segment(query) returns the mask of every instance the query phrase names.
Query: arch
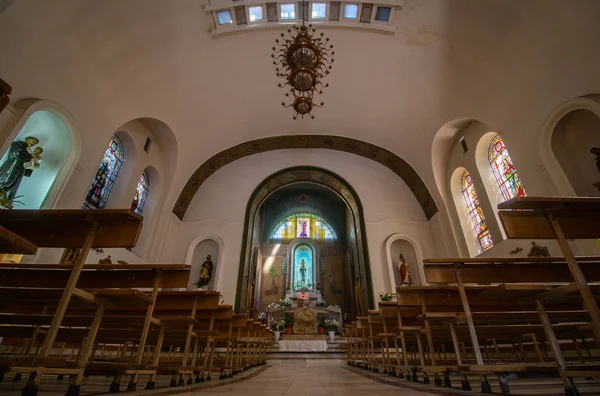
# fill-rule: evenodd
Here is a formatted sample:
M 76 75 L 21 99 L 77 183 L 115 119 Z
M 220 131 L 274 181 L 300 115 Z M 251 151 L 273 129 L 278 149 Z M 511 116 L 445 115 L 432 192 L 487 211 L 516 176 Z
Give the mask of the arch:
M 46 194 L 37 208 L 43 209 L 55 207 L 71 176 L 76 167 L 80 157 L 82 148 L 81 134 L 74 118 L 66 108 L 56 102 L 40 99 L 30 98 L 17 101 L 13 107 L 14 111 L 14 115 L 9 121 L 1 134 L 5 139 L 0 149 L 2 154 L 6 153 L 11 144 L 17 137 L 33 114 L 39 111 L 43 111 L 50 112 L 62 122 L 66 128 L 70 144 L 68 150 L 61 164 L 57 170 L 53 180 L 49 185 Z
M 220 290 L 219 280 L 221 279 L 222 274 L 224 250 L 224 244 L 222 239 L 218 235 L 209 233 L 207 234 L 203 234 L 197 237 L 190 243 L 186 257 L 185 264 L 192 265 L 195 250 L 198 245 L 202 242 L 207 240 L 211 240 L 217 244 L 219 253 L 215 265 L 215 269 L 213 269 L 213 277 L 212 281 L 214 290 Z M 189 286 L 193 285 L 194 279 L 191 274 Z
M 385 166 L 402 178 L 416 197 L 428 220 L 439 211 L 426 185 L 416 171 L 404 160 L 390 151 L 367 142 L 345 137 L 326 135 L 286 135 L 259 139 L 245 142 L 219 152 L 199 166 L 197 170 L 191 175 L 181 192 L 173 208 L 173 213 L 182 221 L 194 196 L 204 181 L 219 169 L 228 164 L 247 156 L 275 150 L 305 148 L 329 149 L 346 152 L 368 158 Z
M 240 312 L 241 307 L 245 306 L 247 298 L 245 292 L 248 286 L 248 282 L 254 279 L 252 271 L 251 243 L 255 222 L 256 213 L 264 201 L 274 192 L 290 184 L 308 182 L 321 185 L 328 188 L 339 196 L 346 204 L 352 214 L 354 223 L 358 261 L 357 265 L 359 270 L 358 275 L 360 282 L 363 299 L 371 308 L 373 304 L 372 284 L 363 209 L 358 195 L 348 182 L 335 173 L 318 167 L 304 166 L 287 168 L 273 174 L 262 181 L 255 189 L 251 195 L 246 208 L 245 218 L 235 303 L 236 311 Z
M 540 155 L 542 162 L 555 186 L 560 195 L 569 196 L 573 196 L 577 195 L 567 175 L 558 160 L 552 148 L 552 139 L 558 123 L 567 115 L 572 112 L 578 110 L 587 110 L 593 113 L 600 118 L 600 94 L 594 94 L 569 100 L 559 105 L 552 111 L 543 124 L 540 145 Z
M 414 249 L 416 257 L 416 262 L 412 268 L 416 265 L 420 279 L 420 285 L 427 285 L 425 276 L 423 266 L 418 263 L 423 263 L 423 256 L 422 249 L 419 243 L 409 236 L 402 233 L 394 233 L 387 238 L 385 242 L 385 248 L 388 267 L 391 290 L 395 290 L 395 283 L 392 282 L 395 278 L 396 273 L 394 260 L 396 259 L 392 254 L 392 244 L 399 240 L 407 241 Z

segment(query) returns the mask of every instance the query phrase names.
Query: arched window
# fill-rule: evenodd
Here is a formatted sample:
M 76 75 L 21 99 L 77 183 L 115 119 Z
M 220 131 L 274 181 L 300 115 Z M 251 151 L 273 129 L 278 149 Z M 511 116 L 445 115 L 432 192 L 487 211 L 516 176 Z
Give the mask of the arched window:
M 102 209 L 105 207 L 123 162 L 124 158 L 124 151 L 123 146 L 120 140 L 117 136 L 113 136 L 105 152 L 100 166 L 95 176 L 90 189 L 83 204 L 83 209 Z
M 514 166 L 511 158 L 502 140 L 499 135 L 496 135 L 489 146 L 489 162 L 495 178 L 499 185 L 503 197 L 503 201 L 519 196 L 525 196 L 526 194 L 521 181 Z
M 290 240 L 296 238 L 310 238 L 318 241 L 331 240 L 337 239 L 336 233 L 327 221 L 321 217 L 310 213 L 297 213 L 283 219 L 276 224 L 270 236 L 270 240 Z
M 142 213 L 149 189 L 149 185 L 150 183 L 148 174 L 145 169 L 142 174 L 138 183 L 134 197 L 132 202 L 130 210 L 135 212 L 139 214 L 143 214 Z
M 472 178 L 468 171 L 465 170 L 461 180 L 461 188 L 467 207 L 472 224 L 482 250 L 485 251 L 493 247 L 493 242 L 486 223 L 473 182 Z

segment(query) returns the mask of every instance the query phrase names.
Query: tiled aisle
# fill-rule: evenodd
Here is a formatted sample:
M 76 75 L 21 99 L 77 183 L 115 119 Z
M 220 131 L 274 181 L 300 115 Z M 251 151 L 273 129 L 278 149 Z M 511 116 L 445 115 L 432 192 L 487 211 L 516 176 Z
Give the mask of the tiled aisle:
M 226 395 L 239 396 L 351 396 L 379 395 L 426 396 L 432 394 L 383 384 L 360 376 L 344 369 L 344 365 L 341 361 L 323 360 L 270 360 L 268 369 L 254 378 L 230 385 L 209 389 L 181 393 L 180 395 L 222 396 Z

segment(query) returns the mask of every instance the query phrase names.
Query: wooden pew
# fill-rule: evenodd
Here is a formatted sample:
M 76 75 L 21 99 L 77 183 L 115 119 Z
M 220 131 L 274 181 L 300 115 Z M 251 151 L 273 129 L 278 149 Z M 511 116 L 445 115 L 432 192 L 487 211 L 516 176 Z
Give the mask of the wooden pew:
M 129 337 L 132 329 L 138 342 L 138 348 L 133 364 L 127 367 L 122 364 L 118 367 L 107 365 L 104 370 L 116 373 L 111 389 L 116 390 L 122 374 L 131 374 L 130 389 L 135 389 L 138 374 L 151 374 L 152 368 L 142 367 L 143 353 L 152 325 L 161 326 L 162 322 L 153 315 L 156 296 L 161 287 L 186 287 L 190 273 L 188 265 L 91 265 L 83 266 L 74 288 L 77 299 L 62 312 L 61 323 L 48 350 L 49 354 L 56 339 L 73 341 L 80 338 L 83 331 L 86 338 L 75 366 L 71 368 L 59 367 L 49 367 L 48 353 L 41 361 L 39 354 L 35 364 L 28 366 L 9 365 L 1 367 L 3 372 L 29 372 L 31 377 L 25 389 L 38 389 L 41 374 L 68 374 L 74 376 L 68 394 L 78 394 L 84 370 L 89 369 L 88 360 L 97 339 L 106 339 L 111 330 L 117 331 L 122 338 L 124 334 Z M 45 333 L 43 346 L 47 344 L 56 316 L 60 311 L 64 295 L 63 287 L 72 274 L 72 265 L 46 265 L 0 264 L 0 299 L 3 303 L 0 309 L 3 313 L 24 314 L 38 313 L 38 315 L 11 315 L 13 323 L 21 320 L 22 324 L 32 326 L 32 341 L 40 331 Z M 139 316 L 119 315 L 123 310 L 136 311 Z M 150 293 L 144 293 L 129 286 L 152 289 Z M 64 326 L 76 326 L 80 329 L 65 329 Z M 9 331 L 10 327 L 3 326 L 2 331 Z M 127 334 L 122 332 L 125 326 L 128 330 Z M 16 289 L 12 285 L 21 286 Z
M 557 328 L 555 323 L 565 319 L 585 320 L 585 316 L 581 311 L 581 300 L 574 300 L 573 296 L 553 300 L 552 314 L 549 316 L 542 301 L 535 298 L 536 295 L 548 296 L 554 288 L 561 291 L 568 279 L 569 267 L 563 258 L 530 258 L 524 259 L 510 258 L 476 259 L 439 259 L 425 260 L 425 272 L 428 283 L 456 283 L 461 301 L 463 311 L 453 324 L 466 323 L 475 358 L 475 365 L 461 365 L 462 372 L 478 373 L 482 375 L 482 389 L 488 392 L 489 386 L 484 379 L 484 375 L 491 374 L 498 375 L 502 391 L 508 394 L 507 373 L 561 373 L 564 380 L 567 394 L 576 394 L 577 391 L 571 377 L 576 376 L 595 376 L 593 366 L 588 366 L 584 372 L 569 370 L 560 350 L 556 336 L 559 329 L 564 334 L 582 327 L 578 325 L 564 324 Z M 545 336 L 553 347 L 553 351 L 559 367 L 554 363 L 550 366 L 542 363 L 534 364 L 488 365 L 484 364 L 479 341 L 477 326 L 485 326 L 489 330 L 491 325 L 502 322 L 504 328 L 522 330 L 519 324 L 525 318 L 531 321 L 528 332 L 542 338 Z M 600 280 L 600 261 L 596 258 L 589 257 L 580 259 L 582 270 L 591 281 Z M 497 307 L 501 311 L 491 314 L 484 309 L 476 309 L 472 306 L 487 298 L 504 302 Z M 467 283 L 491 283 L 502 283 L 497 286 L 489 286 L 477 296 L 467 296 Z M 515 310 L 529 311 L 527 313 L 513 314 Z M 538 320 L 533 317 L 532 312 L 537 312 Z

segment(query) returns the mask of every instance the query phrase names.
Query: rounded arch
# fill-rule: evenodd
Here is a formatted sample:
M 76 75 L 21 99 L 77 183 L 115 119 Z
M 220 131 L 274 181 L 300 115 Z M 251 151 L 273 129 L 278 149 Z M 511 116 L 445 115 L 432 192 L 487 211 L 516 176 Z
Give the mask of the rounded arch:
M 359 196 L 349 183 L 334 172 L 321 168 L 309 166 L 286 168 L 267 177 L 256 187 L 249 199 L 246 209 L 243 234 L 235 302 L 236 311 L 240 312 L 241 308 L 246 306 L 247 300 L 246 292 L 249 284 L 254 279 L 252 262 L 253 258 L 251 253 L 253 232 L 255 224 L 256 213 L 263 203 L 271 194 L 287 185 L 304 182 L 319 184 L 330 189 L 344 201 L 351 212 L 355 229 L 357 265 L 359 269 L 357 273 L 361 286 L 362 300 L 372 307 L 373 301 L 372 281 L 370 268 L 363 209 Z
M 326 135 L 283 135 L 248 141 L 221 151 L 203 163 L 198 168 L 190 177 L 181 192 L 173 208 L 173 213 L 182 221 L 194 196 L 204 181 L 219 169 L 228 164 L 247 156 L 275 150 L 305 148 L 329 149 L 346 152 L 368 158 L 385 166 L 401 177 L 414 194 L 428 219 L 430 219 L 439 211 L 425 183 L 411 165 L 391 151 L 367 142 L 345 137 Z
M 565 117 L 571 113 L 578 110 L 586 110 L 591 112 L 600 118 L 600 94 L 595 94 L 569 100 L 559 105 L 552 111 L 543 124 L 539 148 L 542 162 L 555 186 L 560 195 L 569 196 L 573 196 L 577 195 L 575 190 L 567 175 L 554 152 L 552 145 L 553 135 L 560 121 Z
M 206 233 L 199 236 L 194 239 L 189 245 L 185 261 L 185 264 L 192 265 L 193 260 L 194 256 L 194 252 L 197 246 L 203 241 L 210 240 L 216 243 L 218 247 L 218 254 L 217 261 L 215 264 L 216 268 L 213 272 L 214 279 L 213 280 L 214 290 L 220 290 L 220 286 L 219 282 L 222 277 L 223 265 L 222 266 L 225 249 L 225 246 L 223 241 L 218 235 L 210 233 Z M 194 282 L 193 278 L 190 278 L 190 282 Z
M 392 254 L 392 244 L 399 240 L 403 240 L 409 243 L 415 251 L 416 258 L 416 262 L 413 264 L 412 269 L 417 268 L 420 279 L 421 285 L 427 285 L 423 268 L 423 266 L 419 264 L 422 263 L 424 258 L 421 245 L 410 236 L 403 233 L 394 233 L 387 238 L 385 242 L 385 248 L 388 267 L 391 291 L 394 291 L 396 286 L 394 282 L 396 270 L 395 272 L 394 261 L 395 259 Z
M 48 191 L 41 203 L 40 208 L 54 208 L 58 201 L 79 161 L 82 149 L 82 142 L 81 135 L 76 120 L 68 110 L 60 104 L 53 101 L 34 98 L 30 98 L 17 101 L 13 104 L 14 114 L 0 135 L 4 138 L 0 153 L 5 153 L 32 115 L 39 111 L 47 111 L 53 114 L 59 118 L 65 126 L 69 137 L 70 145 L 68 152 L 62 164 L 59 168 L 54 179 L 49 187 Z

